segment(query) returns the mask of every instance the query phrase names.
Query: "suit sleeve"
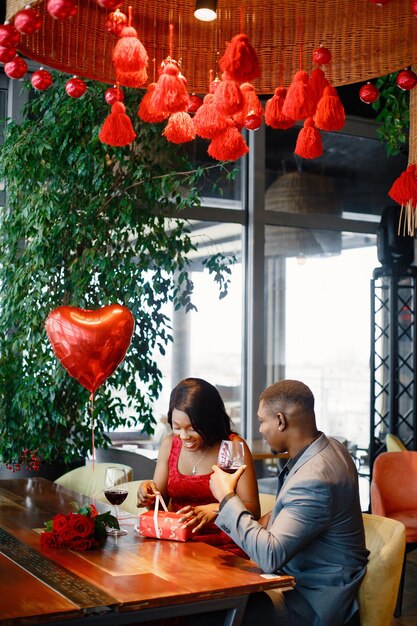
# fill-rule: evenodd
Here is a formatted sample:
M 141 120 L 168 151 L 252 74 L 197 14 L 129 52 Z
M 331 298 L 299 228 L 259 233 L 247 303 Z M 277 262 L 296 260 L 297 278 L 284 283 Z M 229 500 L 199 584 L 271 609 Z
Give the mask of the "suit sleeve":
M 331 498 L 328 486 L 322 482 L 311 480 L 295 485 L 287 490 L 280 503 L 275 506 L 268 529 L 264 529 L 245 508 L 237 496 L 230 499 L 221 510 L 216 521 L 217 525 L 225 532 L 267 573 L 273 573 L 279 570 L 291 559 L 301 551 L 327 527 L 331 518 Z

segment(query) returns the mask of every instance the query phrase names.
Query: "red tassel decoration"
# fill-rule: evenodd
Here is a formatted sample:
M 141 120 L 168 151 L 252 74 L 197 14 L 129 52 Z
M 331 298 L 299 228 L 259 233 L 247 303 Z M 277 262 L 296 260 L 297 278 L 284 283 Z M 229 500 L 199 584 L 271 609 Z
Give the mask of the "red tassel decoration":
M 324 71 L 319 68 L 315 68 L 312 72 L 310 80 L 310 86 L 312 87 L 313 93 L 314 107 L 316 108 L 318 103 L 322 96 L 325 88 L 329 85 L 328 80 L 326 79 Z
M 217 109 L 228 115 L 232 116 L 243 109 L 245 102 L 243 94 L 237 82 L 227 78 L 225 74 L 223 74 L 222 79 L 218 85 L 213 95 L 214 97 L 214 104 Z
M 194 126 L 191 116 L 186 112 L 178 112 L 172 114 L 169 119 L 166 127 L 163 133 L 167 140 L 175 144 L 179 144 L 194 140 L 196 136 L 196 132 Z
M 117 82 L 124 86 L 131 87 L 141 87 L 147 80 L 147 74 L 146 70 L 148 63 L 148 55 L 143 45 L 137 36 L 137 32 L 131 25 L 123 28 L 119 39 L 113 51 L 112 57 L 116 75 Z
M 189 95 L 187 91 L 185 78 L 180 74 L 178 65 L 170 57 L 164 62 L 162 72 L 158 79 L 154 92 L 151 98 L 151 107 L 159 113 L 165 112 L 169 114 L 187 110 Z
M 264 113 L 262 105 L 258 97 L 252 84 L 248 83 L 244 83 L 240 87 L 244 97 L 244 105 L 241 111 L 236 114 L 233 118 L 236 125 L 241 129 L 245 126 L 250 130 L 255 130 L 260 127 Z
M 294 76 L 293 81 L 289 87 L 287 93 L 283 107 L 283 114 L 289 118 L 297 120 L 303 120 L 314 115 L 315 105 L 313 91 L 309 79 L 308 73 L 300 69 Z
M 141 101 L 139 106 L 138 113 L 139 118 L 148 123 L 159 123 L 166 119 L 169 115 L 168 113 L 158 112 L 152 107 L 151 100 L 156 87 L 156 83 L 154 82 L 148 85 L 147 91 L 143 97 Z
M 305 120 L 303 129 L 301 129 L 298 136 L 294 153 L 299 156 L 306 159 L 313 159 L 323 155 L 323 149 L 321 137 L 319 130 L 315 127 L 314 120 L 310 117 Z
M 219 65 L 222 71 L 227 73 L 227 79 L 234 80 L 239 83 L 252 81 L 261 76 L 261 73 L 258 59 L 255 51 L 251 44 L 247 35 L 240 33 L 232 38 L 228 44 L 224 55 L 220 60 Z
M 228 128 L 228 117 L 222 112 L 218 110 L 214 103 L 214 96 L 211 94 L 207 94 L 204 98 L 202 106 L 196 112 L 193 120 L 195 129 L 197 135 L 205 139 L 211 139 Z
M 417 189 L 416 164 L 410 164 L 407 168 L 394 182 L 388 194 L 394 201 L 401 205 L 401 211 L 398 230 L 400 233 L 401 227 L 401 223 L 403 223 L 403 235 L 407 233 L 412 236 L 415 236 L 416 225 Z
M 333 86 L 330 85 L 325 88 L 323 95 L 318 104 L 314 118 L 314 122 L 319 129 L 326 131 L 336 131 L 342 129 L 345 123 L 345 112 L 337 92 Z
M 406 203 L 412 200 L 414 204 L 417 204 L 417 187 L 416 168 L 416 164 L 410 164 L 407 168 L 394 182 L 388 194 L 394 201 L 401 205 L 406 205 Z
M 207 152 L 213 158 L 220 161 L 234 161 L 244 156 L 249 150 L 249 149 L 242 135 L 237 128 L 232 120 L 229 120 L 228 128 L 221 133 L 216 135 L 209 144 Z
M 267 101 L 265 107 L 265 123 L 272 128 L 285 130 L 291 128 L 295 123 L 295 119 L 287 117 L 283 112 L 283 106 L 286 98 L 287 90 L 283 87 L 278 87 L 275 91 L 274 96 Z
M 123 103 L 117 101 L 112 105 L 110 115 L 107 117 L 99 134 L 99 140 L 103 143 L 113 146 L 121 147 L 129 144 L 135 139 L 136 135 L 130 119 L 126 114 L 126 109 Z

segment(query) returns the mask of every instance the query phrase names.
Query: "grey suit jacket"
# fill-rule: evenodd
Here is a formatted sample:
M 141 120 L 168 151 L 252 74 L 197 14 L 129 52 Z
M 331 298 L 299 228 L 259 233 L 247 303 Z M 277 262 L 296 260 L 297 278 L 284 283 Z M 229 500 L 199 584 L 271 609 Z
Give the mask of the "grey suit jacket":
M 358 608 L 355 596 L 361 581 L 365 574 L 368 552 L 365 546 L 364 530 L 359 498 L 358 483 L 356 468 L 345 446 L 322 434 L 305 451 L 292 468 L 279 492 L 267 529 L 263 528 L 245 508 L 237 496 L 227 501 L 218 515 L 216 524 L 231 537 L 267 573 L 282 571 L 296 578 L 295 590 L 285 594 L 285 601 L 294 620 L 314 626 L 342 626 Z

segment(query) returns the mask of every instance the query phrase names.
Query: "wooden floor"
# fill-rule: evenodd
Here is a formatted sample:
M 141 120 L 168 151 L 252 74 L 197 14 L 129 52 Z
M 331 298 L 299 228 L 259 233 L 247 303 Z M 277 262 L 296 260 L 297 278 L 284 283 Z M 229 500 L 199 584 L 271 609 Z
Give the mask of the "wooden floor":
M 417 550 L 416 550 L 408 554 L 407 561 L 405 583 L 403 600 L 402 613 L 400 617 L 394 619 L 393 626 L 417 626 Z

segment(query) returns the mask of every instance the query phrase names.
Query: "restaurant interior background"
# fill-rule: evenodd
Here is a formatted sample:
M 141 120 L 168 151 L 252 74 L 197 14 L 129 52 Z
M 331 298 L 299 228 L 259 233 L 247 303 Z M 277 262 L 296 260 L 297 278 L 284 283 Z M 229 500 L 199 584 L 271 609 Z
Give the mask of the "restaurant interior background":
M 377 256 L 377 230 L 383 209 L 392 203 L 387 194 L 392 183 L 407 166 L 407 153 L 389 158 L 376 133 L 375 111 L 358 99 L 359 84 L 337 88 L 348 116 L 343 131 L 325 133 L 323 137 L 324 156 L 313 160 L 300 159 L 293 152 L 298 128 L 280 131 L 262 125 L 260 129 L 246 135 L 250 150 L 247 156 L 236 162 L 237 174 L 234 181 L 222 180 L 222 195 L 214 193 L 208 179 L 201 206 L 183 216 L 190 219 L 194 238 L 199 241 L 199 250 L 193 261 L 196 312 L 168 311 L 172 320 L 174 342 L 164 357 L 156 356 L 163 375 L 163 392 L 154 407 L 157 420 L 166 415 L 170 390 L 182 377 L 190 376 L 203 377 L 218 387 L 237 429 L 249 440 L 259 438 L 256 414 L 259 393 L 264 387 L 281 378 L 297 378 L 309 385 L 315 394 L 318 426 L 328 434 L 340 437 L 347 443 L 364 478 L 362 493 L 364 510 L 368 505 L 367 453 L 370 440 L 370 412 L 371 280 L 374 269 L 380 265 Z M 201 261 L 209 250 L 235 256 L 229 294 L 221 301 L 211 279 L 203 273 Z M 8 80 L 0 68 L 0 118 L 18 117 L 24 98 L 20 81 Z M 198 165 L 210 162 L 203 140 L 188 145 L 193 159 Z M 28 67 L 33 71 L 39 66 L 31 61 Z M 0 191 L 0 201 L 4 202 L 4 186 Z

